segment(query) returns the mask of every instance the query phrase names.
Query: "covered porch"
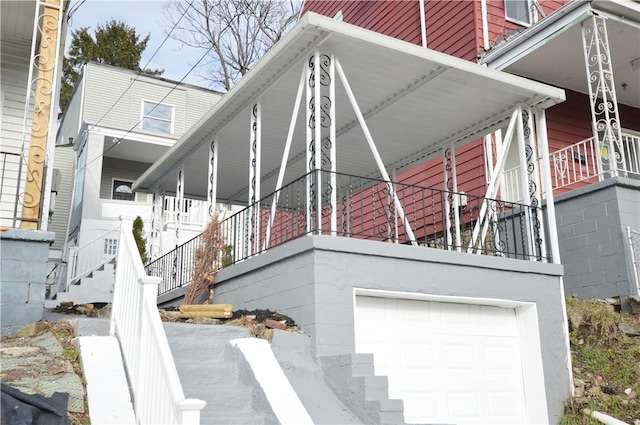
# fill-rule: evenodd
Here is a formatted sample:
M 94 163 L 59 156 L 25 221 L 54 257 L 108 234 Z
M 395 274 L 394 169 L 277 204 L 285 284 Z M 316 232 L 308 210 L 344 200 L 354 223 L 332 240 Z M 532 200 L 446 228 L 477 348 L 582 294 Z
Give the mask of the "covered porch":
M 208 114 L 135 182 L 133 189 L 149 190 L 159 203 L 161 192 L 174 189 L 179 204 L 185 192 L 206 195 L 212 216 L 218 203 L 248 206 L 224 221 L 224 227 L 234 263 L 294 238 L 309 234 L 352 237 L 555 263 L 553 199 L 548 199 L 546 211 L 541 210 L 540 196 L 551 184 L 546 133 L 545 109 L 564 100 L 563 90 L 497 71 L 312 14 L 308 15 L 235 87 Z M 473 197 L 458 192 L 454 149 L 502 128 L 504 142 L 489 173 L 490 179 L 485 197 Z M 431 188 L 394 183 L 394 174 L 438 155 L 442 160 L 442 184 Z M 499 192 L 508 151 L 516 150 L 522 167 L 521 190 L 529 195 L 519 203 L 505 202 Z M 156 214 L 151 241 L 153 246 L 161 218 Z M 186 241 L 177 238 L 177 247 Z
M 493 401 L 501 413 L 480 407 L 467 415 L 477 423 L 556 423 L 571 389 L 566 315 L 556 236 L 553 195 L 542 209 L 541 190 L 551 193 L 545 109 L 564 100 L 564 91 L 474 64 L 314 14 L 308 14 L 188 133 L 134 183 L 134 189 L 149 190 L 158 202 L 163 189 L 175 188 L 179 204 L 185 191 L 206 194 L 213 218 L 216 204 L 245 205 L 244 209 L 222 221 L 226 250 L 221 254 L 224 267 L 215 277 L 215 300 L 239 308 L 275 309 L 293 318 L 310 337 L 310 351 L 321 361 L 349 361 L 362 353 L 372 353 L 376 373 L 388 376 L 390 398 L 403 399 L 404 420 L 411 423 L 463 423 L 457 415 L 462 405 L 487 406 Z M 474 349 L 463 348 L 451 363 L 454 369 L 468 361 L 478 365 L 460 375 L 460 382 L 480 382 L 470 393 L 474 402 L 442 402 L 461 387 L 436 372 L 446 369 L 444 363 L 429 363 L 427 351 L 444 360 L 450 338 L 459 348 L 475 337 L 480 350 L 500 347 L 498 355 L 522 363 L 509 363 L 501 388 L 509 387 L 508 402 L 486 391 L 489 365 L 477 363 Z M 479 197 L 459 192 L 455 149 L 499 129 L 503 130 L 504 144 L 490 170 L 486 196 Z M 193 277 L 193 255 L 201 240 L 197 238 L 180 243 L 174 251 L 147 264 L 147 274 L 161 277 L 159 302 L 185 289 Z M 518 152 L 522 167 L 522 188 L 529 196 L 521 203 L 507 202 L 499 195 L 505 163 L 511 146 Z M 443 180 L 435 188 L 396 182 L 395 174 L 438 156 Z M 392 332 L 369 335 L 368 316 L 407 330 L 408 339 L 396 343 Z M 443 330 L 440 323 L 492 323 L 492 338 L 480 330 Z M 400 350 L 415 361 L 416 373 L 401 370 L 402 359 L 385 354 Z M 367 403 L 350 398 L 353 407 L 364 406 L 363 415 L 382 409 Z M 347 386 L 363 380 L 349 372 L 339 374 Z M 496 315 L 507 317 L 513 328 L 507 333 Z M 422 334 L 424 346 L 410 336 Z M 443 314 L 433 321 L 435 309 Z M 535 152 L 545 158 L 537 163 Z
M 566 89 L 568 102 L 563 108 L 552 108 L 547 114 L 549 118 L 552 185 L 556 195 L 584 187 L 611 178 L 640 179 L 640 43 L 640 5 L 636 2 L 620 0 L 604 1 L 594 0 L 570 2 L 532 26 L 499 42 L 481 58 L 480 62 L 490 67 L 519 75 Z M 511 161 L 507 168 L 508 199 L 516 201 L 523 198 L 518 188 L 518 163 Z

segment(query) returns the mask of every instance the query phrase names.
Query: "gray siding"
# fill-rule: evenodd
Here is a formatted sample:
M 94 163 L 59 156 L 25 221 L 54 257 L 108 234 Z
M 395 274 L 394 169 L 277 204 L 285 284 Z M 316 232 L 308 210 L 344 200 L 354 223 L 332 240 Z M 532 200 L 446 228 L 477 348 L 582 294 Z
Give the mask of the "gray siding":
M 221 95 L 214 94 L 208 91 L 192 89 L 187 89 L 187 112 L 185 122 L 186 131 L 194 126 L 217 102 L 221 97 Z
M 568 295 L 575 295 L 582 298 L 602 298 L 619 296 L 623 302 L 626 296 L 632 294 L 632 279 L 625 228 L 629 226 L 636 230 L 640 229 L 640 182 L 628 179 L 610 179 L 557 197 L 556 204 L 557 221 L 561 260 L 565 267 L 565 288 Z
M 118 68 L 90 63 L 86 66 L 85 75 L 87 82 L 85 90 L 84 111 L 84 119 L 87 123 L 126 130 L 133 129 L 137 132 L 165 136 L 167 134 L 144 130 L 140 129 L 140 121 L 142 117 L 142 104 L 144 100 L 155 102 L 160 102 L 174 106 L 174 131 L 171 137 L 178 138 L 219 100 L 220 94 L 186 85 L 175 87 L 175 83 L 141 75 L 136 79 L 136 73 Z
M 55 151 L 54 168 L 60 170 L 60 185 L 57 193 L 54 210 L 49 225 L 48 230 L 55 232 L 55 240 L 51 247 L 53 250 L 62 250 L 65 240 L 70 211 L 72 194 L 75 177 L 74 173 L 75 153 L 72 146 L 57 146 Z
M 71 98 L 65 110 L 57 133 L 56 144 L 69 144 L 69 138 L 77 139 L 80 129 L 80 120 L 82 112 L 82 86 L 84 83 L 84 76 L 81 76 L 77 83 Z
M 135 181 L 151 164 L 117 158 L 105 157 L 103 161 L 102 178 L 100 188 L 100 199 L 111 199 L 112 183 L 113 179 L 129 181 Z

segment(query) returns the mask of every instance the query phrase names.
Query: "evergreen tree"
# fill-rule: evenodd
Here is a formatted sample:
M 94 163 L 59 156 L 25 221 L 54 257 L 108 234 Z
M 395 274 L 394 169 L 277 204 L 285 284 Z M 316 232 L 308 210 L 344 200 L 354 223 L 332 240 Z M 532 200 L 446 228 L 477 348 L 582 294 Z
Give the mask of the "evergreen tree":
M 146 249 L 146 241 L 143 236 L 144 232 L 144 225 L 142 220 L 140 216 L 137 216 L 133 223 L 133 235 L 143 264 L 146 264 L 148 260 L 148 257 Z
M 89 28 L 83 28 L 73 31 L 68 55 L 63 59 L 63 73 L 60 97 L 60 108 L 64 111 L 73 91 L 74 86 L 80 75 L 81 69 L 84 64 L 91 61 L 139 71 L 150 75 L 161 75 L 164 70 L 140 69 L 140 60 L 149 40 L 150 34 L 141 40 L 135 29 L 120 21 L 111 20 L 104 25 L 98 25 L 93 36 L 89 33 Z

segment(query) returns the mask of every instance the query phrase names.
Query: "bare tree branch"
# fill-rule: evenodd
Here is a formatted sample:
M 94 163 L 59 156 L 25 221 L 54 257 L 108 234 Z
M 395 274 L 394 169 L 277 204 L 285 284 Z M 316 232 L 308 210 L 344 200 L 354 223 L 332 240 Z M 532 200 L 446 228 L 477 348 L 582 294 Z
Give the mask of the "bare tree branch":
M 165 14 L 172 28 L 184 12 L 185 16 L 176 27 L 171 37 L 188 46 L 211 51 L 206 77 L 216 89 L 227 91 L 258 62 L 261 57 L 281 38 L 297 19 L 301 5 L 301 0 L 192 0 L 192 4 L 182 1 L 173 1 L 165 7 Z

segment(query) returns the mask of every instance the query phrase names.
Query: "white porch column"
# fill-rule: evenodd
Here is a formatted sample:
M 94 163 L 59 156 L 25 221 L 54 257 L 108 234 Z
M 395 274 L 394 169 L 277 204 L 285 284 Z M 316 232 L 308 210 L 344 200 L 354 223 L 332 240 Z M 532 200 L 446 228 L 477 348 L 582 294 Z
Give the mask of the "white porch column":
M 329 229 L 332 236 L 337 234 L 336 162 L 335 89 L 335 59 L 333 54 L 328 54 L 315 50 L 309 59 L 306 75 L 307 87 L 306 92 L 307 106 L 306 110 L 307 124 L 306 141 L 307 145 L 306 156 L 306 170 L 309 174 L 307 180 L 307 231 L 322 234 L 323 216 L 328 218 Z
M 251 112 L 250 149 L 249 186 L 249 197 L 248 201 L 250 206 L 249 219 L 249 227 L 247 230 L 248 237 L 247 246 L 249 251 L 248 254 L 252 255 L 259 252 L 260 231 L 260 207 L 259 203 L 260 197 L 260 188 L 261 184 L 260 179 L 261 172 L 260 168 L 261 160 L 261 100 L 259 99 L 253 106 Z
M 444 182 L 446 193 L 445 200 L 446 234 L 447 238 L 446 245 L 450 251 L 455 243 L 455 249 L 460 252 L 461 248 L 460 222 L 459 209 L 459 198 L 457 184 L 457 177 L 455 155 L 455 147 L 452 143 L 443 153 Z
M 550 162 L 546 118 L 546 114 L 545 110 L 540 110 L 535 112 L 535 117 L 539 147 L 541 155 L 540 161 L 541 165 L 541 178 L 545 194 L 546 206 L 547 223 L 549 230 L 549 242 L 552 262 L 556 264 L 560 264 L 560 257 L 556 218 L 555 205 L 550 167 Z
M 175 247 L 177 248 L 180 244 L 180 234 L 181 228 L 182 216 L 184 205 L 184 162 L 178 172 L 176 187 L 176 203 L 175 207 L 176 209 L 175 216 L 176 220 L 175 229 Z
M 218 143 L 215 137 L 210 144 L 209 150 L 208 173 L 208 188 L 207 192 L 208 196 L 208 211 L 209 219 L 217 215 L 216 210 L 217 190 L 218 168 Z
M 530 202 L 528 180 L 528 173 L 527 142 L 530 136 L 530 129 L 528 125 L 528 114 L 525 109 L 521 107 L 521 112 L 517 122 L 517 144 L 519 161 L 520 183 L 520 189 L 523 196 L 524 211 L 522 212 L 524 217 L 519 219 L 524 221 L 524 229 L 520 228 L 525 232 L 520 236 L 527 239 L 522 244 L 524 249 L 523 256 L 533 258 L 535 251 L 532 241 L 532 236 L 530 207 Z
M 157 188 L 153 191 L 152 210 L 152 215 L 150 239 L 149 253 L 150 260 L 153 261 L 160 257 L 161 249 L 161 230 L 163 226 L 163 198 L 160 193 L 160 192 Z
M 312 218 L 315 202 L 314 198 L 316 192 L 314 182 L 314 176 L 311 175 L 312 170 L 315 169 L 315 145 L 314 138 L 315 118 L 314 109 L 315 105 L 313 89 L 315 85 L 315 73 L 313 69 L 315 62 L 315 53 L 310 59 L 305 71 L 306 88 L 305 92 L 306 98 L 306 138 L 305 142 L 306 150 L 306 175 L 305 206 L 306 226 L 305 231 L 307 234 L 312 232 Z
M 484 239 L 489 225 L 489 216 L 492 214 L 488 199 L 496 199 L 500 181 L 500 177 L 503 173 L 506 160 L 511 144 L 515 130 L 517 121 L 520 120 L 521 108 L 517 105 L 513 111 L 506 131 L 504 136 L 503 143 L 498 151 L 498 155 L 494 169 L 491 177 L 478 215 L 478 219 L 475 225 L 467 250 L 468 253 L 473 252 L 473 248 L 481 231 Z
M 593 135 L 596 143 L 597 155 L 600 159 L 599 164 L 600 179 L 603 179 L 603 172 L 612 176 L 622 175 L 626 176 L 627 170 L 621 133 L 613 71 L 605 18 L 601 16 L 594 15 L 582 23 L 582 38 L 589 93 Z

